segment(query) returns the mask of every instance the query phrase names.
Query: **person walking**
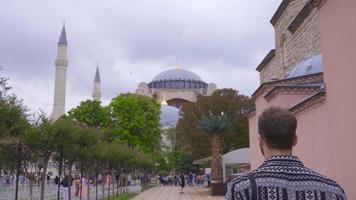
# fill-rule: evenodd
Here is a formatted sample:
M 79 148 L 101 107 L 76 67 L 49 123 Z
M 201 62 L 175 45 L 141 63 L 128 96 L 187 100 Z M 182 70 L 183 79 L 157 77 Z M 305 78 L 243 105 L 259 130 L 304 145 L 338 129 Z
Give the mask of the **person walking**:
M 193 186 L 193 182 L 194 176 L 192 172 L 189 172 L 188 177 L 188 184 L 191 188 Z
M 51 176 L 47 175 L 47 185 L 50 185 L 50 177 Z
M 68 175 L 65 175 L 64 179 L 62 180 L 60 184 L 62 185 L 62 192 L 63 200 L 68 200 L 68 188 L 71 187 L 71 182 L 70 184 Z
M 88 194 L 88 189 L 89 181 L 84 175 L 81 179 L 81 183 L 80 188 L 79 197 L 86 198 Z
M 251 172 L 240 176 L 232 180 L 228 188 L 225 200 L 287 200 L 291 199 L 298 200 L 347 200 L 346 196 L 343 190 L 338 183 L 304 166 L 297 156 L 293 155 L 293 148 L 297 143 L 298 138 L 296 134 L 297 120 L 295 116 L 287 110 L 277 107 L 272 107 L 265 110 L 259 118 L 258 123 L 259 144 L 260 150 L 265 159 L 264 163 L 259 167 Z
M 75 197 L 79 197 L 80 185 L 80 180 L 79 176 L 76 176 L 76 177 L 74 181 L 75 191 L 74 195 Z
M 59 180 L 60 180 L 58 175 L 56 175 L 55 179 L 55 183 L 56 185 L 59 184 Z
M 185 186 L 185 177 L 183 173 L 184 172 L 181 172 L 180 179 L 180 183 L 181 189 L 180 193 L 183 194 L 184 193 L 183 190 Z

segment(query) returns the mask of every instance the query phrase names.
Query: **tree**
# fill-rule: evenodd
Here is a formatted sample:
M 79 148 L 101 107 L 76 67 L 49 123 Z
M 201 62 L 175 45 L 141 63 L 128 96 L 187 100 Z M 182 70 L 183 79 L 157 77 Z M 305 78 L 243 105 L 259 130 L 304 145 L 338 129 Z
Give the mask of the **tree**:
M 54 148 L 54 152 L 52 158 L 52 162 L 56 163 L 58 167 L 59 177 L 59 181 L 60 183 L 60 178 L 62 174 L 63 167 L 65 163 L 68 165 L 69 174 L 71 174 L 72 170 L 73 163 L 78 160 L 78 154 L 72 152 L 78 152 L 76 143 L 77 133 L 80 128 L 78 124 L 71 118 L 67 116 L 63 116 L 53 123 L 54 131 L 59 135 L 63 135 L 63 139 L 64 137 L 66 141 L 62 141 L 55 144 Z M 57 193 L 57 200 L 60 196 L 60 184 L 58 184 Z M 71 196 L 71 187 L 68 187 L 68 193 L 69 199 L 71 199 L 70 194 Z M 67 182 L 72 182 L 70 175 Z
M 96 145 L 99 140 L 99 135 L 98 135 L 96 130 L 91 128 L 83 127 L 82 125 L 78 131 L 75 136 L 76 136 L 75 141 L 75 145 L 77 146 L 78 160 L 80 164 L 81 177 L 83 177 L 84 172 L 85 173 L 87 178 L 89 177 L 89 170 L 93 168 L 95 157 Z M 80 200 L 82 196 L 83 195 L 80 190 Z M 88 200 L 89 198 L 89 187 L 88 189 Z M 82 185 L 82 178 L 80 184 Z
M 15 94 L 8 95 L 8 91 L 11 89 L 7 85 L 7 78 L 0 77 L 0 154 L 1 152 L 0 158 L 3 162 L 0 163 L 0 170 L 4 165 L 12 169 L 16 168 L 16 185 L 15 200 L 17 200 L 18 196 L 18 182 L 23 162 L 22 154 L 23 154 L 22 136 L 28 129 L 29 125 L 27 117 L 27 108 L 23 105 L 22 100 L 18 100 Z M 13 158 L 17 158 L 14 160 Z
M 210 152 L 214 151 L 211 146 L 212 142 L 211 140 L 215 140 L 214 144 L 217 144 L 217 139 L 219 139 L 221 145 L 220 152 L 225 153 L 237 148 L 248 147 L 248 120 L 245 114 L 246 111 L 253 107 L 253 103 L 249 97 L 238 94 L 238 92 L 232 89 L 222 89 L 216 91 L 210 96 L 198 96 L 197 103 L 188 103 L 183 105 L 182 116 L 177 125 L 177 140 L 184 150 L 189 153 L 193 159 L 199 159 L 207 157 L 211 155 Z M 205 134 L 206 130 L 201 127 L 203 121 L 213 123 L 210 125 L 213 125 L 219 121 L 218 117 L 221 117 L 222 112 L 229 120 L 229 128 L 228 128 L 222 132 L 225 133 L 218 137 L 209 137 Z M 211 116 L 216 116 L 216 119 L 208 118 Z M 209 134 L 212 136 L 216 134 Z
M 38 118 L 33 124 L 31 130 L 27 132 L 24 136 L 24 142 L 27 147 L 40 158 L 43 159 L 43 171 L 41 175 L 41 189 L 40 200 L 44 200 L 44 196 L 46 176 L 48 164 L 51 158 L 57 150 L 59 145 L 65 145 L 68 141 L 68 137 L 69 137 L 67 132 L 61 131 L 56 130 L 54 125 L 50 121 L 43 113 Z
M 160 113 L 160 105 L 155 102 L 155 100 L 149 97 L 130 94 L 123 94 L 113 98 L 109 106 L 111 114 L 113 131 L 116 138 L 119 142 L 126 143 L 130 145 L 138 148 L 142 150 L 146 153 L 155 153 L 160 151 L 161 134 L 159 117 Z
M 223 133 L 228 129 L 230 125 L 230 121 L 228 117 L 222 113 L 222 115 L 215 115 L 203 116 L 203 117 L 199 122 L 198 126 L 205 132 L 211 135 L 211 142 L 212 162 L 212 180 L 214 181 L 221 182 L 222 180 L 222 176 L 221 155 L 221 138 Z
M 104 108 L 101 106 L 99 101 L 86 100 L 86 101 L 81 102 L 80 105 L 73 109 L 68 112 L 69 116 L 81 123 L 85 123 L 88 127 L 95 128 L 103 127 L 108 125 L 110 118 L 109 111 L 108 113 L 108 108 Z

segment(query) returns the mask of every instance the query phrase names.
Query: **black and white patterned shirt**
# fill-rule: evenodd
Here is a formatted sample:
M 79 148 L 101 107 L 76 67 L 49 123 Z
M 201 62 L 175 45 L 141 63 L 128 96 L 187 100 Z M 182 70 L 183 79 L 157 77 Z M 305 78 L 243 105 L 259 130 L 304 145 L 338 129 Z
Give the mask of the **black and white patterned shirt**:
M 300 160 L 295 156 L 275 156 L 268 159 L 259 167 L 255 170 L 251 172 L 256 182 L 257 188 L 257 199 L 260 200 L 345 200 L 347 199 L 343 190 L 336 182 L 310 169 L 306 168 Z M 251 200 L 252 191 L 249 176 L 247 173 L 236 178 L 229 183 L 228 190 L 226 196 L 226 200 Z

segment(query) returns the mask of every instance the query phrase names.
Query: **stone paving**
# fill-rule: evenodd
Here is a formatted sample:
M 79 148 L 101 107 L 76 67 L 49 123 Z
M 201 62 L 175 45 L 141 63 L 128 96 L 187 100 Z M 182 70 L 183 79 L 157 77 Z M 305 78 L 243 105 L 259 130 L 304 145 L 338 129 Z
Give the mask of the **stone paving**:
M 141 193 L 132 199 L 135 200 L 222 200 L 225 198 L 223 197 L 211 197 L 210 192 L 208 188 L 198 186 L 190 187 L 189 186 L 184 188 L 184 193 L 180 195 L 180 187 L 174 186 L 162 186 L 160 187 L 155 187 L 145 191 Z

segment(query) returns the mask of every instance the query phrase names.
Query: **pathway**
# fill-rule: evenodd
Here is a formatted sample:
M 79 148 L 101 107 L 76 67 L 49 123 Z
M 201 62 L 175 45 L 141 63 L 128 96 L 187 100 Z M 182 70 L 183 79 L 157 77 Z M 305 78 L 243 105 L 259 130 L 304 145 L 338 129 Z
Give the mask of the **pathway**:
M 148 190 L 140 194 L 133 198 L 133 200 L 222 200 L 225 198 L 223 197 L 211 197 L 209 189 L 197 186 L 191 187 L 185 187 L 184 189 L 184 193 L 180 195 L 180 187 L 174 186 L 164 186 L 160 187 L 155 187 Z

